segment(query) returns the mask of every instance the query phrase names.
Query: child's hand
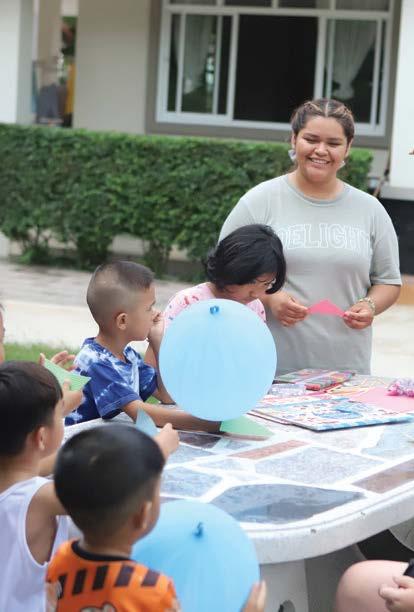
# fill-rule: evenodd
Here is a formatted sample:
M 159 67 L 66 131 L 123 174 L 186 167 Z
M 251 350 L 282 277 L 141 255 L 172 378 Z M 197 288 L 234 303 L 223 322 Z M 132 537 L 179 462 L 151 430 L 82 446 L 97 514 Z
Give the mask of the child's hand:
M 266 600 L 266 595 L 267 591 L 265 581 L 260 582 L 255 584 L 252 588 L 248 599 L 246 603 L 241 612 L 264 612 L 265 608 Z
M 51 361 L 60 367 L 69 371 L 76 369 L 72 362 L 69 367 L 65 367 L 76 358 L 74 354 L 70 354 L 65 350 L 59 352 L 51 357 L 50 361 Z M 43 366 L 46 358 L 44 354 L 40 352 L 38 363 Z
M 167 423 L 161 430 L 159 434 L 154 438 L 158 444 L 166 460 L 177 449 L 179 445 L 179 439 L 178 432 L 173 429 L 171 424 Z
M 153 324 L 148 334 L 148 341 L 150 346 L 154 346 L 154 343 L 157 347 L 160 344 L 164 333 L 164 321 L 163 316 L 161 312 L 157 312 L 153 320 Z
M 414 579 L 408 576 L 401 575 L 393 577 L 393 579 L 397 587 L 392 587 L 385 585 L 381 586 L 379 590 L 379 594 L 385 601 L 386 607 L 389 612 L 414 612 Z
M 70 381 L 65 381 L 62 386 L 64 408 L 63 409 L 63 416 L 67 415 L 78 407 L 83 400 L 83 396 L 82 391 L 70 391 Z

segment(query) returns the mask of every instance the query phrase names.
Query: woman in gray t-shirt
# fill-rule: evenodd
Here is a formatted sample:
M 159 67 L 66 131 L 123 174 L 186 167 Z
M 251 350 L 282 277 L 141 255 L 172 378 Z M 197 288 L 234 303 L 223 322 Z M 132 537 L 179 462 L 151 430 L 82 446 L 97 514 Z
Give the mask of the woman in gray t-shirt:
M 258 184 L 243 196 L 229 215 L 222 228 L 220 239 L 238 227 L 253 223 L 269 224 L 281 238 L 287 263 L 287 277 L 284 289 L 269 297 L 266 304 L 268 324 L 276 343 L 278 354 L 278 374 L 307 367 L 349 369 L 365 374 L 370 373 L 371 345 L 372 338 L 371 327 L 374 316 L 389 308 L 398 298 L 401 285 L 397 239 L 390 217 L 376 198 L 341 181 L 336 174 L 345 163 L 354 137 L 354 123 L 351 111 L 343 104 L 334 100 L 322 99 L 306 102 L 295 111 L 292 118 L 291 156 L 296 165 L 292 173 Z M 346 312 L 343 317 L 309 314 L 308 307 L 327 298 Z

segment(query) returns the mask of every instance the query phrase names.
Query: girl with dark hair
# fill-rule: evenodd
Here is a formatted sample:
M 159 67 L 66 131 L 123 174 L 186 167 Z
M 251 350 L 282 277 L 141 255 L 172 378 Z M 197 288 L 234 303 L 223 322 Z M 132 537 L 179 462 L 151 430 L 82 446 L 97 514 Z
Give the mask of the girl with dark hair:
M 343 182 L 336 174 L 345 165 L 354 136 L 354 123 L 352 112 L 341 102 L 329 98 L 305 102 L 293 113 L 290 157 L 295 165 L 293 172 L 259 184 L 244 195 L 229 215 L 221 230 L 221 239 L 239 227 L 251 223 L 264 223 L 271 226 L 282 241 L 288 269 L 285 290 L 264 297 L 268 322 L 278 348 L 278 372 L 283 373 L 309 367 L 354 370 L 365 375 L 370 372 L 372 323 L 374 316 L 389 308 L 398 298 L 401 286 L 397 238 L 390 218 L 376 198 Z M 328 298 L 345 312 L 344 317 L 309 316 L 308 308 L 315 303 Z
M 263 297 L 273 294 L 283 286 L 285 278 L 286 266 L 281 241 L 270 227 L 260 224 L 254 224 L 239 228 L 231 233 L 216 246 L 209 254 L 205 263 L 207 282 L 195 286 L 178 292 L 170 301 L 164 313 L 165 329 L 182 310 L 190 305 L 203 300 L 217 298 L 234 300 L 247 306 L 259 315 L 262 319 L 266 320 L 265 311 L 262 301 Z

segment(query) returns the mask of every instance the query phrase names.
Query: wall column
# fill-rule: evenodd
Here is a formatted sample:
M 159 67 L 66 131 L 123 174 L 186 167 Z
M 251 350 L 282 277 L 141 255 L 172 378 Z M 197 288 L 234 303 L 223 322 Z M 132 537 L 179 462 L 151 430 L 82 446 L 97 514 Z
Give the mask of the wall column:
M 115 130 L 133 133 L 145 133 L 145 117 L 147 70 L 150 18 L 150 0 L 80 0 L 77 33 L 76 60 L 76 77 L 74 119 L 74 126 L 96 130 Z
M 26 124 L 31 122 L 32 53 L 33 7 L 33 0 L 0 0 L 0 87 L 1 91 L 0 102 L 0 122 L 7 123 L 19 123 Z

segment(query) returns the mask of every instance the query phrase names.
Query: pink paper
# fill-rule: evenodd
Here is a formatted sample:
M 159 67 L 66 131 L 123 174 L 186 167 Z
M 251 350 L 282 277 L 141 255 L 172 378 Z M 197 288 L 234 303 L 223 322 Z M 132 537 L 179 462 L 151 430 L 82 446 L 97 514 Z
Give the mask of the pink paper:
M 313 314 L 317 313 L 321 314 L 338 316 L 342 317 L 344 315 L 344 311 L 337 306 L 329 300 L 326 299 L 316 303 L 308 308 L 308 313 Z
M 375 387 L 354 395 L 350 399 L 368 404 L 373 404 L 387 410 L 388 412 L 399 413 L 414 411 L 414 398 L 403 396 L 394 396 L 388 395 L 386 387 Z

